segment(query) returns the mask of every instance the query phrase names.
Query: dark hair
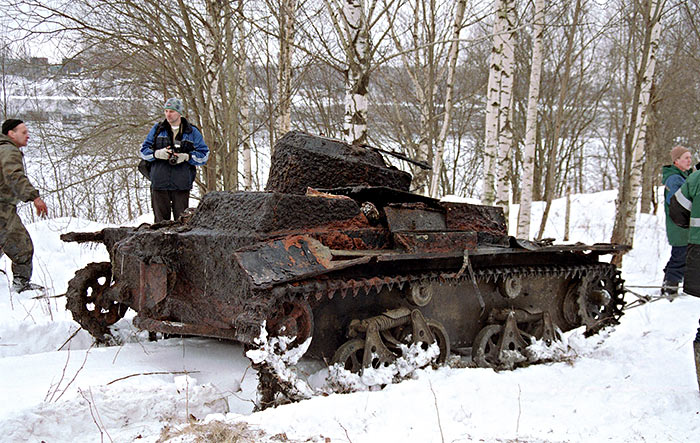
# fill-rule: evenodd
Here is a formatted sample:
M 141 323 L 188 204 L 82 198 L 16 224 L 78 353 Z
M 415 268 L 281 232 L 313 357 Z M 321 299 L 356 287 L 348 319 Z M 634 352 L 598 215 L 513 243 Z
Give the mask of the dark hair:
M 13 119 L 8 119 L 3 122 L 2 127 L 2 133 L 3 135 L 7 135 L 10 130 L 14 130 L 17 126 L 25 122 L 21 121 L 23 120 Z

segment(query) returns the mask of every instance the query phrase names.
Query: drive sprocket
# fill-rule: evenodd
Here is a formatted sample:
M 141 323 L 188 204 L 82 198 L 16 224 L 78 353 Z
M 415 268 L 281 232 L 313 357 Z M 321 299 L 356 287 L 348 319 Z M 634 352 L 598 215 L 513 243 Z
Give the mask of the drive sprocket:
M 577 300 L 578 312 L 582 325 L 586 326 L 586 335 L 590 336 L 596 333 L 605 326 L 617 324 L 624 306 L 623 292 L 622 288 L 623 284 L 619 271 L 609 275 L 594 272 L 584 277 L 578 289 L 578 296 Z
M 105 341 L 105 336 L 109 334 L 109 326 L 115 323 L 124 316 L 128 307 L 127 305 L 111 300 L 106 296 L 106 292 L 110 287 L 112 278 L 111 263 L 107 262 L 91 263 L 84 268 L 76 272 L 74 278 L 69 281 L 66 295 L 67 299 L 66 306 L 72 313 L 74 320 L 99 341 Z

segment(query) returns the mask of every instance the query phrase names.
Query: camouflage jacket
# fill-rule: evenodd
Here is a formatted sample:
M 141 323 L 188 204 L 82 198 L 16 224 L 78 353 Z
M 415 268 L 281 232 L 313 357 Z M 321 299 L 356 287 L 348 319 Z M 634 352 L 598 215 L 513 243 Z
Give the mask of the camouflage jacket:
M 40 196 L 36 189 L 30 182 L 25 173 L 23 161 L 23 154 L 19 148 L 15 145 L 9 137 L 0 134 L 0 204 L 16 204 L 20 201 L 31 201 Z

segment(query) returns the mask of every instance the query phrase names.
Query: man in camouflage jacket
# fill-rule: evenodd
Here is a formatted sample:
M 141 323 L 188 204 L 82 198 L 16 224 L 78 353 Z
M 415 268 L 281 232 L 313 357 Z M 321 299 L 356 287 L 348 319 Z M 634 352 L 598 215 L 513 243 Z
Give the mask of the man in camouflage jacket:
M 39 216 L 47 215 L 47 206 L 40 197 L 38 192 L 28 179 L 25 173 L 23 161 L 23 154 L 20 149 L 27 144 L 29 137 L 27 126 L 20 120 L 9 119 L 2 123 L 2 135 L 0 135 L 0 248 L 12 260 L 13 282 L 13 289 L 17 292 L 35 289 L 43 289 L 41 286 L 31 283 L 33 251 L 33 243 L 16 210 L 17 203 L 21 201 L 28 202 L 32 200 Z

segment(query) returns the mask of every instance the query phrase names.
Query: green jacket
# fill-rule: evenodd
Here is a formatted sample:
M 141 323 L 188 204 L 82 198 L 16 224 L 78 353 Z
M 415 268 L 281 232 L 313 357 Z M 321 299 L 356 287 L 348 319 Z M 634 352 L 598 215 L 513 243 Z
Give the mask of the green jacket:
M 688 229 L 680 227 L 673 222 L 669 215 L 669 206 L 672 196 L 684 183 L 690 174 L 690 171 L 683 172 L 674 165 L 665 165 L 662 170 L 662 182 L 664 185 L 664 204 L 666 224 L 666 232 L 668 240 L 671 246 L 686 246 L 688 243 Z
M 0 134 L 0 203 L 16 205 L 20 201 L 32 201 L 39 196 L 39 192 L 30 182 L 25 173 L 23 161 L 23 154 L 19 148 L 14 144 L 10 138 L 5 135 Z
M 670 216 L 675 223 L 683 227 L 689 227 L 689 233 L 688 242 L 691 244 L 700 245 L 700 170 L 692 173 L 678 191 L 672 197 L 670 205 Z

